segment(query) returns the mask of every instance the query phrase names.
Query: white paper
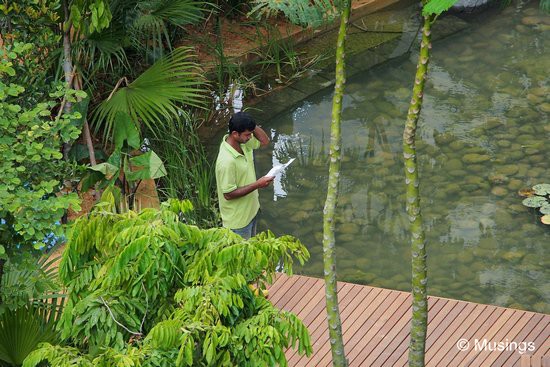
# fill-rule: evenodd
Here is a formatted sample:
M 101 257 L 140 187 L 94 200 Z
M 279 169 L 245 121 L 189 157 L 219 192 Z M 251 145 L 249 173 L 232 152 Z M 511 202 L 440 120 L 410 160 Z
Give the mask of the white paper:
M 273 167 L 265 176 L 270 177 L 274 177 L 288 167 L 295 159 L 296 158 L 291 158 L 287 163 L 283 164 L 279 164 Z

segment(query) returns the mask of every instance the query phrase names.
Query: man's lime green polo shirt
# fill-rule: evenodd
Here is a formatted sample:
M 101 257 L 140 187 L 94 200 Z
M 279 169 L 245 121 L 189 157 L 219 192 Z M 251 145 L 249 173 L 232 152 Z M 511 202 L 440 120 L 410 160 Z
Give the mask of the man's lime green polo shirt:
M 226 142 L 228 135 L 225 135 L 221 143 L 215 169 L 218 197 L 223 226 L 230 229 L 238 229 L 247 226 L 257 214 L 260 207 L 258 189 L 244 196 L 231 200 L 224 199 L 224 193 L 229 193 L 240 187 L 248 185 L 256 181 L 256 177 L 254 165 L 253 150 L 260 147 L 260 143 L 254 136 L 245 144 L 240 144 L 243 154 L 238 152 Z

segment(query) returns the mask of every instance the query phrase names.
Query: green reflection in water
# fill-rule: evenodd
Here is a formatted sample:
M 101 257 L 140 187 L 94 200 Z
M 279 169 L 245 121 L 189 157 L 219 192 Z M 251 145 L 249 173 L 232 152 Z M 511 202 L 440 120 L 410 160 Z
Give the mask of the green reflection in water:
M 419 131 L 421 139 L 418 144 L 423 212 L 428 240 L 429 294 L 550 313 L 550 229 L 537 222 L 538 217 L 522 206 L 516 190 L 542 182 L 550 182 L 550 125 L 548 121 L 550 98 L 549 16 L 542 15 L 533 4 L 525 9 L 508 8 L 504 11 L 472 22 L 469 29 L 439 42 L 435 45 Z M 414 70 L 414 54 L 384 64 L 348 80 L 343 116 L 343 158 L 337 234 L 340 280 L 409 291 L 410 260 L 401 154 L 401 138 Z M 277 178 L 273 191 L 261 191 L 263 213 L 260 228 L 269 228 L 277 234 L 292 234 L 300 238 L 312 253 L 312 259 L 299 271 L 305 274 L 322 276 L 322 209 L 326 193 L 327 165 L 331 92 L 329 87 L 263 125 L 273 130 L 273 151 L 260 151 L 257 156 L 258 172 L 267 171 L 275 161 L 286 162 L 289 157 L 298 157 L 284 176 Z

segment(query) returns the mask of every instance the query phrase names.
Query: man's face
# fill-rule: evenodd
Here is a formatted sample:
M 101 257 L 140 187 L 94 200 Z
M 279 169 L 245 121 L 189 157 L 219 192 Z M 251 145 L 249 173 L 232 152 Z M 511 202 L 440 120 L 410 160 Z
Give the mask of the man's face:
M 248 142 L 252 137 L 253 133 L 251 131 L 245 130 L 243 133 L 233 132 L 235 140 L 240 144 L 244 144 Z

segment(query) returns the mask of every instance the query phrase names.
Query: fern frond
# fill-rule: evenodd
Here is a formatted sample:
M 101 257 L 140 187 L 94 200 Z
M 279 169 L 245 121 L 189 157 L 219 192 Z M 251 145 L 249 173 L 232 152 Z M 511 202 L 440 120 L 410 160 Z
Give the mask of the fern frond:
M 261 16 L 266 15 L 268 16 L 281 11 L 292 23 L 305 27 L 318 27 L 324 24 L 332 22 L 339 14 L 339 9 L 343 1 L 317 0 L 297 0 L 289 1 L 267 0 L 255 0 L 254 3 L 255 4 L 250 14 L 257 14 Z

